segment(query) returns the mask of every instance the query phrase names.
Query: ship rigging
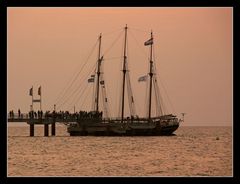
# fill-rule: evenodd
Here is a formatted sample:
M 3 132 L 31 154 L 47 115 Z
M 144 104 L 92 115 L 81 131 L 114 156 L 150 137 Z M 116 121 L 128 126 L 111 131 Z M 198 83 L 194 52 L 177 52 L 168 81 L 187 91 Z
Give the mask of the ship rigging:
M 165 114 L 162 103 L 163 104 L 158 85 L 156 67 L 153 58 L 153 48 L 154 42 L 153 33 L 151 30 L 150 38 L 144 42 L 144 46 L 150 47 L 149 70 L 146 75 L 139 77 L 138 81 L 140 82 L 145 81 L 148 87 L 148 89 L 146 94 L 147 98 L 146 108 L 147 112 L 147 117 L 139 117 L 136 112 L 135 101 L 130 80 L 129 59 L 127 49 L 128 51 L 128 27 L 127 24 L 124 28 L 124 42 L 122 62 L 122 74 L 119 111 L 121 115 L 115 118 L 111 116 L 110 109 L 109 99 L 107 96 L 107 84 L 104 78 L 103 65 L 105 60 L 105 56 L 102 52 L 102 34 L 99 35 L 97 44 L 94 45 L 98 47 L 98 52 L 97 61 L 94 68 L 94 72 L 90 71 L 90 75 L 87 81 L 89 84 L 93 83 L 92 87 L 93 93 L 91 110 L 87 114 L 87 116 L 82 116 L 83 110 L 76 114 L 75 122 L 67 124 L 69 133 L 73 136 L 78 135 L 171 135 L 179 126 L 181 120 L 176 117 L 176 115 L 170 114 Z M 129 115 L 126 117 L 125 100 L 126 92 L 127 92 L 129 108 Z M 155 102 L 156 106 L 155 110 L 157 114 L 153 115 L 152 110 L 152 102 Z M 65 104 L 66 100 L 64 101 L 58 98 L 58 103 L 61 102 L 58 106 L 58 108 Z M 102 100 L 102 108 L 100 108 L 100 97 Z M 62 95 L 64 98 L 67 90 Z M 153 100 L 153 94 L 155 94 L 155 99 Z M 72 82 L 70 87 L 65 89 L 71 89 Z M 84 92 L 85 88 L 82 88 Z M 82 93 L 81 95 L 78 97 L 82 97 Z M 86 96 L 83 100 L 86 100 Z M 74 106 L 74 112 L 75 110 L 75 104 Z M 81 73 L 79 72 L 77 76 Z M 101 92 L 102 96 L 100 96 Z

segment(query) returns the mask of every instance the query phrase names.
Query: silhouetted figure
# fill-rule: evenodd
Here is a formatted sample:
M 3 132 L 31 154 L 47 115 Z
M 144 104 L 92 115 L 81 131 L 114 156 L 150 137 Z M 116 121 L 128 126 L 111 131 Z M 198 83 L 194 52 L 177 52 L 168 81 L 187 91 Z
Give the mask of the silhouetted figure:
M 41 109 L 40 113 L 41 119 L 43 116 L 43 111 Z
M 21 114 L 21 112 L 19 108 L 18 110 L 18 118 L 20 118 Z
M 45 113 L 45 117 L 47 120 L 49 116 L 49 112 L 47 110 Z
M 35 119 L 34 118 L 34 111 L 32 109 L 31 114 L 31 118 Z

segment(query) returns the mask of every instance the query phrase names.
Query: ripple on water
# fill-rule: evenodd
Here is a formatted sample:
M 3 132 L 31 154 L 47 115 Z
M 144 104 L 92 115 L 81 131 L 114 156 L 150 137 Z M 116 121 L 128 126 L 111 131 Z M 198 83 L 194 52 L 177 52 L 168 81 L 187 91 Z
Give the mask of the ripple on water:
M 69 137 L 64 126 L 57 127 L 57 137 L 42 137 L 43 133 L 43 128 L 37 125 L 36 130 L 37 137 L 29 137 L 28 132 L 28 127 L 10 127 L 8 131 L 8 176 L 232 176 L 232 132 L 231 127 L 180 127 L 176 132 L 176 136 L 146 137 L 96 137 L 92 136 L 86 137 Z M 219 136 L 219 140 L 215 139 Z

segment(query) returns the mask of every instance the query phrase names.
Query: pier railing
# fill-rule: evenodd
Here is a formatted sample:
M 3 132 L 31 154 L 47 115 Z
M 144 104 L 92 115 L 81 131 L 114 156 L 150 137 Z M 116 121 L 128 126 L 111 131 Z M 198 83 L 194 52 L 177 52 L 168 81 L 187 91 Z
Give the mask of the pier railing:
M 20 113 L 22 114 L 14 113 L 10 115 L 8 112 L 8 122 L 42 122 L 43 124 L 45 123 L 60 122 L 75 122 L 83 120 L 85 121 L 93 119 L 100 119 L 103 123 L 112 122 L 118 122 L 122 121 L 122 119 L 119 117 L 114 117 L 108 118 L 102 117 L 104 118 L 99 117 L 95 118 L 91 117 L 80 117 L 73 114 L 67 115 L 54 115 L 46 113 L 39 115 L 38 114 L 31 116 L 30 117 L 28 113 Z M 141 122 L 146 122 L 147 118 L 139 117 L 126 117 L 128 118 L 124 118 L 123 121 L 123 123 L 130 122 L 134 120 L 136 123 L 136 121 Z M 166 120 L 170 118 L 174 118 L 170 115 L 165 115 L 167 116 L 156 117 L 150 118 L 153 120 L 161 119 Z
M 150 120 L 146 118 L 134 117 L 129 117 L 122 119 L 118 117 L 112 118 L 103 118 L 100 116 L 81 116 L 74 114 L 62 114 L 42 113 L 35 114 L 37 113 L 13 113 L 9 113 L 8 116 L 8 122 L 24 122 L 28 124 L 29 124 L 30 130 L 30 136 L 34 136 L 34 126 L 39 124 L 44 125 L 44 136 L 48 136 L 49 134 L 49 125 L 51 125 L 51 131 L 52 136 L 55 136 L 56 132 L 56 125 L 55 127 L 56 122 L 60 123 L 64 123 L 66 125 L 75 124 L 78 122 L 85 122 L 89 123 L 93 122 L 93 123 L 97 122 L 108 123 L 118 123 L 122 122 L 123 124 L 134 123 L 145 123 L 149 122 L 150 123 L 154 123 L 155 121 L 164 120 L 162 121 L 168 120 L 172 121 L 176 120 L 176 117 L 171 115 L 167 115 L 159 117 L 151 118 Z

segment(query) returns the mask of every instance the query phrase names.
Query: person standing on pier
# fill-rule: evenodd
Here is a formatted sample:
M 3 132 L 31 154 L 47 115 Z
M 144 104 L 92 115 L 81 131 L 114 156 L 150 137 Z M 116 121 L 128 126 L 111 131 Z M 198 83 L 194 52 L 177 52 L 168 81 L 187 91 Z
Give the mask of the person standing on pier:
M 12 111 L 9 112 L 9 117 L 12 118 Z
M 18 110 L 18 118 L 22 117 L 21 116 L 21 112 L 19 108 Z

